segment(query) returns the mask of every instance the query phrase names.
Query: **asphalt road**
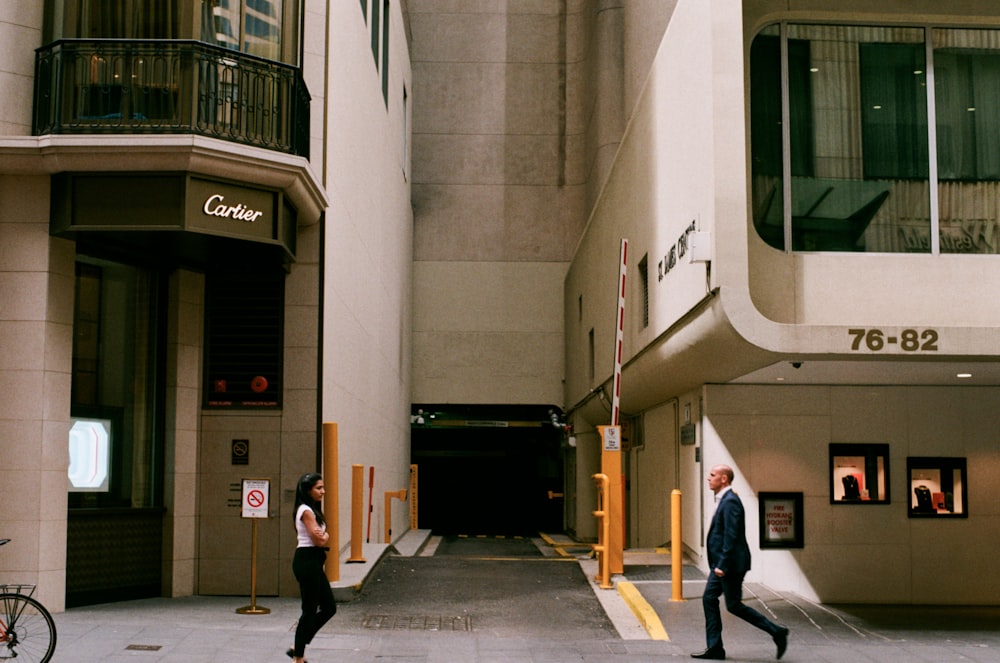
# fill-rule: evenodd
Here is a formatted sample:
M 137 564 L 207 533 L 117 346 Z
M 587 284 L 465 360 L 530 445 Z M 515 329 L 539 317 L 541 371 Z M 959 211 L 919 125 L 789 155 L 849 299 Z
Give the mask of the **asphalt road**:
M 362 625 L 367 628 L 405 630 L 464 630 L 504 637 L 541 637 L 570 640 L 598 640 L 617 637 L 615 628 L 598 602 L 579 564 L 573 557 L 545 557 L 530 539 L 486 539 L 445 537 L 437 547 L 434 556 L 386 557 L 368 580 L 358 599 L 338 606 L 338 614 L 324 632 L 348 632 Z

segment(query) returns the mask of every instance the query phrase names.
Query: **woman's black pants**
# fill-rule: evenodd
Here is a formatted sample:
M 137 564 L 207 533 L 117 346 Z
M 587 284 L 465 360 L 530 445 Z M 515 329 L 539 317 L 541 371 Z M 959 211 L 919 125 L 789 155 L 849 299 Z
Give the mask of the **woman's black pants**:
M 302 612 L 296 628 L 294 642 L 294 655 L 303 658 L 305 646 L 311 642 L 314 636 L 336 613 L 336 606 L 331 588 L 323 567 L 326 556 L 326 549 L 317 547 L 301 547 L 296 549 L 293 560 L 293 572 L 299 584 L 302 604 Z

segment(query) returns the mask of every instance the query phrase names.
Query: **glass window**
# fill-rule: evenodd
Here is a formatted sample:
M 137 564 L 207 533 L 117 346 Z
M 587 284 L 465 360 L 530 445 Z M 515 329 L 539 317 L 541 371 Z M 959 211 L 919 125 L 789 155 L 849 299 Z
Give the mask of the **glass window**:
M 910 518 L 922 517 L 954 517 L 963 518 L 968 516 L 968 500 L 965 458 L 927 457 L 907 457 L 908 478 L 910 493 L 908 514 Z
M 947 253 L 998 253 L 998 224 L 1000 220 L 1000 31 L 948 29 L 933 30 L 937 150 L 940 251 Z
M 281 42 L 283 9 L 281 0 L 204 0 L 203 39 L 209 42 L 272 60 L 279 60 L 281 56 Z
M 70 465 L 68 472 L 71 507 L 152 507 L 161 505 L 162 395 L 157 377 L 158 357 L 163 350 L 159 331 L 161 279 L 158 274 L 141 268 L 81 255 L 77 261 L 71 392 L 71 430 L 69 436 Z
M 923 29 L 844 26 L 788 25 L 782 39 L 774 26 L 758 35 L 751 48 L 751 134 L 754 222 L 760 236 L 773 247 L 798 251 L 854 251 L 887 252 L 911 250 L 901 239 L 900 226 L 913 224 L 929 229 L 930 218 L 927 179 L 926 83 L 922 49 Z M 785 208 L 790 204 L 789 227 L 786 232 Z
M 824 251 L 997 253 L 1000 191 L 1000 31 L 870 26 L 787 25 L 767 27 L 752 41 L 750 54 L 751 193 L 754 225 L 761 238 L 775 248 L 796 251 Z M 926 94 L 932 80 L 934 95 Z
M 830 448 L 830 504 L 886 504 L 890 502 L 889 489 L 889 453 L 888 444 L 852 443 L 831 443 Z
M 302 0 L 46 0 L 44 33 L 47 42 L 65 38 L 96 39 L 194 39 L 268 59 L 294 65 L 299 65 L 299 19 Z

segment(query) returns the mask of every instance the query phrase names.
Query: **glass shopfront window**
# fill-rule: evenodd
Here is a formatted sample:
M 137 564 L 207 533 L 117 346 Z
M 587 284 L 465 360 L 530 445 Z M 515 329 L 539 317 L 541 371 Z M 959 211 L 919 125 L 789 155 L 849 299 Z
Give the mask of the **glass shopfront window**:
M 77 263 L 71 398 L 70 463 L 68 474 L 71 507 L 155 507 L 162 505 L 162 390 L 158 388 L 162 337 L 159 332 L 160 278 L 154 271 L 81 255 Z
M 751 130 L 753 223 L 760 237 L 775 248 L 793 251 L 821 251 L 998 253 L 1000 154 L 1000 93 L 1000 31 L 873 26 L 837 26 L 782 24 L 763 29 L 751 46 Z

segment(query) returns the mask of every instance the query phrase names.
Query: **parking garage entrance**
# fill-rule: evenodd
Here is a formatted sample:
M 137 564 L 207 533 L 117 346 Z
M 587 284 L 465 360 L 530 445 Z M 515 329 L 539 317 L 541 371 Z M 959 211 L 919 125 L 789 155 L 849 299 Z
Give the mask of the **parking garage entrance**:
M 540 532 L 563 532 L 563 429 L 553 423 L 552 414 L 562 414 L 555 406 L 414 405 L 411 414 L 411 463 L 418 465 L 418 521 L 420 529 L 431 529 L 436 534 L 457 534 L 499 536 L 533 536 Z

